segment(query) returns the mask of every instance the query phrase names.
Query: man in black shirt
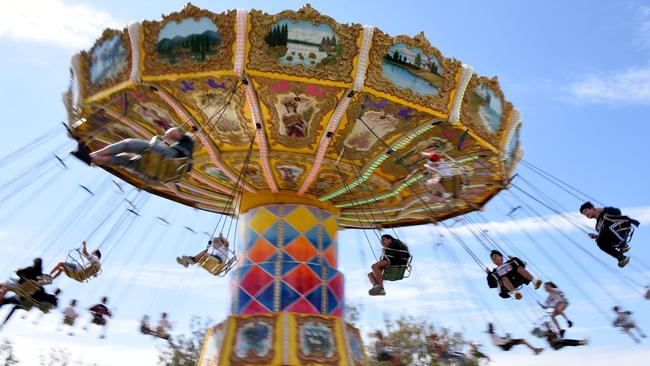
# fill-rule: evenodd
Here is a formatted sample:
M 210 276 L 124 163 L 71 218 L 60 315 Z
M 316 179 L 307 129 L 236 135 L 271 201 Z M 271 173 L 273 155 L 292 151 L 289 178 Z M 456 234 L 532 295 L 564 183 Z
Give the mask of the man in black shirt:
M 369 291 L 370 296 L 385 295 L 385 291 L 383 287 L 383 279 L 382 274 L 383 270 L 392 265 L 395 266 L 406 265 L 410 256 L 407 246 L 398 239 L 394 238 L 390 235 L 384 234 L 381 238 L 382 249 L 383 253 L 379 261 L 375 263 L 371 266 L 372 271 L 368 275 L 369 281 L 373 286 Z
M 621 236 L 621 233 L 631 228 L 631 225 L 638 226 L 639 222 L 626 216 L 623 216 L 618 208 L 611 207 L 597 208 L 590 202 L 586 202 L 580 206 L 580 212 L 585 216 L 591 219 L 596 219 L 595 229 L 598 233 L 588 233 L 589 237 L 595 240 L 599 248 L 606 253 L 618 260 L 618 267 L 624 267 L 629 263 L 630 257 L 623 254 L 631 249 L 626 241 L 627 237 Z
M 81 141 L 77 151 L 72 154 L 88 164 L 93 163 L 97 165 L 118 166 L 124 167 L 128 169 L 137 170 L 139 161 L 137 157 L 146 151 L 150 150 L 166 159 L 183 158 L 192 159 L 194 147 L 194 143 L 190 135 L 182 132 L 181 128 L 175 127 L 167 130 L 162 138 L 175 143 L 168 146 L 162 143 L 158 142 L 156 138 L 151 141 L 129 138 L 110 145 L 96 152 L 90 153 L 86 146 Z
M 29 280 L 38 281 L 43 274 L 42 271 L 42 258 L 34 258 L 33 263 L 31 266 L 26 267 L 19 269 L 15 272 L 18 277 L 17 281 L 13 283 L 9 282 L 8 283 L 0 284 L 0 301 L 2 301 L 7 291 L 12 291 L 15 287 L 20 285 Z

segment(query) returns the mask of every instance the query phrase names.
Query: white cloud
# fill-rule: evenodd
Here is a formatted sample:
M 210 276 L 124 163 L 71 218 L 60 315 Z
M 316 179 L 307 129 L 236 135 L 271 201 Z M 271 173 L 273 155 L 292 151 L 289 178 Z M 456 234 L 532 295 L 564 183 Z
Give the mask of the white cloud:
M 572 100 L 580 102 L 603 103 L 650 104 L 650 67 L 634 67 L 607 75 L 592 75 L 569 85 L 569 92 Z M 650 21 L 648 27 L 650 32 Z
M 477 230 L 487 230 L 494 238 L 494 234 L 503 235 L 526 232 L 531 233 L 541 231 L 553 231 L 558 230 L 566 232 L 570 231 L 577 230 L 575 224 L 581 225 L 586 229 L 590 229 L 594 227 L 595 222 L 586 218 L 577 212 L 568 212 L 561 215 L 555 214 L 542 217 L 527 217 L 513 220 L 503 221 L 494 221 L 473 225 L 457 225 L 450 228 L 451 231 L 465 238 L 474 238 L 473 232 L 478 234 Z M 431 245 L 438 233 L 429 227 L 425 226 L 421 226 L 407 229 L 400 230 L 400 239 L 404 240 L 408 245 Z M 643 223 L 650 223 L 650 207 L 637 207 L 633 208 L 622 208 L 623 213 Z M 450 233 L 442 227 L 437 230 L 448 238 L 446 240 L 453 240 L 448 234 Z M 423 237 L 432 238 L 428 240 L 422 240 Z
M 71 4 L 61 0 L 22 0 L 20 1 L 5 1 L 0 6 L 0 38 L 51 44 L 61 48 L 72 49 L 89 48 L 93 41 L 101 35 L 103 29 L 110 27 L 119 27 L 121 23 L 115 20 L 110 14 L 84 4 Z

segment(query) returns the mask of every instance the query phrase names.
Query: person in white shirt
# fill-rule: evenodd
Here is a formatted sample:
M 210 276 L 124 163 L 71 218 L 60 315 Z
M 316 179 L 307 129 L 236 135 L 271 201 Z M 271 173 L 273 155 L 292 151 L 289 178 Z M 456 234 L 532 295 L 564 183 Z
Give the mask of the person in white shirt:
M 639 328 L 631 317 L 632 311 L 624 311 L 618 306 L 614 306 L 612 310 L 617 314 L 617 316 L 613 324 L 615 327 L 619 327 L 635 341 L 635 343 L 639 343 L 642 341 L 632 333 L 632 328 L 636 331 L 641 338 L 646 338 L 645 333 Z
M 85 240 L 82 243 L 82 254 L 87 260 L 87 264 L 84 268 L 81 264 L 72 262 L 59 262 L 51 271 L 49 275 L 53 279 L 57 278 L 64 270 L 66 267 L 70 268 L 76 272 L 81 273 L 87 268 L 95 265 L 100 266 L 101 253 L 99 249 L 89 252 L 87 250 L 87 244 Z
M 551 319 L 557 328 L 559 333 L 560 337 L 564 337 L 565 330 L 560 326 L 556 318 L 559 315 L 563 316 L 567 322 L 569 328 L 573 327 L 573 322 L 567 317 L 564 311 L 568 305 L 568 301 L 562 291 L 552 282 L 549 281 L 544 283 L 544 288 L 549 294 L 546 300 L 543 304 L 538 301 L 538 304 L 545 309 L 553 309 L 551 315 Z
M 194 256 L 181 256 L 176 258 L 177 262 L 185 267 L 198 263 L 201 259 L 207 255 L 210 255 L 217 259 L 220 263 L 224 263 L 228 260 L 229 250 L 229 243 L 227 239 L 221 235 L 216 239 L 208 242 L 213 248 L 213 253 L 209 254 L 208 253 L 207 249 L 200 252 Z
M 461 169 L 457 167 L 449 161 L 442 160 L 438 153 L 432 152 L 425 152 L 421 154 L 427 157 L 427 161 L 423 166 L 433 175 L 425 183 L 430 192 L 432 198 L 436 201 L 442 200 L 446 197 L 452 196 L 456 199 L 461 189 L 462 177 L 462 173 Z
M 543 348 L 538 348 L 534 347 L 524 339 L 515 339 L 511 338 L 510 334 L 507 334 L 503 337 L 496 335 L 494 330 L 494 326 L 492 323 L 488 323 L 488 332 L 494 345 L 500 348 L 505 351 L 509 351 L 513 347 L 516 345 L 524 345 L 533 351 L 535 355 L 540 354 L 543 350 Z
M 64 317 L 63 323 L 66 325 L 70 326 L 70 331 L 68 334 L 72 336 L 73 334 L 72 328 L 73 328 L 76 319 L 79 315 L 79 314 L 76 309 L 77 300 L 73 299 L 68 306 L 64 309 L 63 313 Z
M 171 330 L 172 326 L 172 324 L 168 321 L 167 317 L 167 313 L 163 312 L 161 315 L 156 328 L 156 336 L 160 338 L 167 339 L 171 338 L 170 337 L 169 331 Z

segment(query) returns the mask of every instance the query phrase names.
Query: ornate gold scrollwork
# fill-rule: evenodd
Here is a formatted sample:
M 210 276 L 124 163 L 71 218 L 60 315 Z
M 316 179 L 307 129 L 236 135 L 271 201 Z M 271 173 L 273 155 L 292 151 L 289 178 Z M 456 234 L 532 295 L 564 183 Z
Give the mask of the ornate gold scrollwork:
M 248 36 L 250 46 L 248 68 L 261 71 L 287 74 L 317 79 L 349 83 L 353 82 L 352 71 L 354 67 L 354 59 L 358 52 L 356 41 L 363 28 L 357 24 L 339 24 L 333 18 L 323 15 L 308 4 L 297 11 L 286 10 L 275 15 L 270 15 L 258 10 L 251 10 L 250 15 L 251 29 Z M 270 47 L 265 41 L 265 36 L 276 22 L 286 19 L 294 22 L 301 21 L 308 21 L 314 25 L 327 24 L 334 30 L 335 35 L 341 46 L 341 50 L 334 62 L 322 66 L 310 67 L 302 65 L 282 65 L 272 53 Z
M 501 135 L 508 130 L 508 125 L 509 117 L 513 107 L 511 103 L 505 100 L 504 94 L 501 90 L 496 76 L 491 79 L 483 76 L 479 77 L 473 75 L 468 84 L 462 104 L 461 111 L 461 121 L 462 123 L 494 146 L 498 147 Z M 500 124 L 497 132 L 491 132 L 483 121 L 478 115 L 478 111 L 474 110 L 471 104 L 472 95 L 476 87 L 481 84 L 484 84 L 494 91 L 501 102 L 502 108 Z
M 144 60 L 143 76 L 156 76 L 170 74 L 170 79 L 174 74 L 193 73 L 229 69 L 234 67 L 232 60 L 233 54 L 233 45 L 235 38 L 236 11 L 232 10 L 218 14 L 194 6 L 188 3 L 183 10 L 169 14 L 160 22 L 150 21 L 143 21 L 142 26 L 144 37 L 143 44 Z M 216 26 L 221 39 L 217 55 L 202 62 L 193 61 L 186 59 L 174 64 L 168 63 L 158 58 L 157 46 L 160 32 L 163 27 L 171 22 L 179 23 L 188 18 L 199 20 L 204 17 L 210 19 Z
M 128 32 L 125 27 L 122 31 L 113 29 L 105 29 L 101 36 L 97 40 L 92 48 L 88 52 L 84 51 L 81 52 L 81 71 L 84 76 L 85 86 L 84 91 L 88 94 L 83 97 L 89 97 L 103 90 L 107 89 L 127 80 L 128 80 L 132 65 L 132 56 L 130 44 L 130 38 Z M 125 51 L 125 58 L 126 64 L 123 70 L 114 76 L 106 79 L 96 84 L 91 81 L 90 71 L 92 60 L 92 56 L 97 47 L 101 47 L 105 42 L 116 36 L 119 36 Z
M 455 87 L 455 78 L 461 66 L 461 62 L 457 60 L 445 58 L 440 51 L 431 45 L 422 32 L 417 35 L 413 38 L 403 35 L 392 37 L 384 33 L 379 30 L 375 30 L 373 37 L 373 45 L 370 50 L 369 61 L 365 85 L 377 90 L 402 98 L 410 102 L 419 104 L 425 107 L 433 109 L 441 113 L 445 114 L 449 113 L 448 107 L 450 102 L 451 93 Z M 384 58 L 390 47 L 399 43 L 405 43 L 409 48 L 417 47 L 423 50 L 425 54 L 435 56 L 441 64 L 442 74 L 441 86 L 437 95 L 423 95 L 416 93 L 409 89 L 397 86 L 389 79 L 383 75 L 383 64 Z

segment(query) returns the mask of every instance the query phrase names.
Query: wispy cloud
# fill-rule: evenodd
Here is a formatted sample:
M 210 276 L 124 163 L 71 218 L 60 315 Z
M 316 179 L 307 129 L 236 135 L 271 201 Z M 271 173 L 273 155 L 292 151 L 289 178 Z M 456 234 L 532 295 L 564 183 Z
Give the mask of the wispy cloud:
M 648 104 L 650 104 L 650 67 L 644 66 L 640 67 L 633 67 L 620 71 L 605 75 L 592 75 L 570 84 L 568 88 L 570 96 L 569 100 L 577 102 L 602 103 Z M 647 27 L 650 28 L 650 20 Z
M 0 6 L 0 38 L 49 44 L 68 49 L 74 49 L 87 48 L 91 45 L 93 40 L 100 36 L 104 28 L 119 26 L 120 22 L 116 21 L 110 14 L 87 5 L 79 4 L 71 4 L 61 0 L 23 0 L 19 1 L 5 1 Z
M 582 215 L 576 212 L 568 212 L 566 213 L 549 215 L 542 217 L 528 217 L 505 221 L 493 221 L 474 225 L 460 224 L 451 227 L 450 231 L 465 238 L 470 238 L 474 237 L 474 233 L 478 234 L 478 230 L 487 230 L 489 233 L 503 235 L 527 232 L 532 233 L 542 231 L 560 231 L 567 232 L 577 230 L 576 224 L 587 229 L 594 227 L 594 221 L 586 218 Z M 436 233 L 430 227 L 418 227 L 400 231 L 400 238 L 410 245 L 416 245 L 421 244 L 430 245 Z M 621 212 L 643 223 L 650 223 L 650 207 L 636 207 L 634 208 L 623 208 Z M 441 228 L 440 233 L 447 235 L 449 232 Z M 422 240 L 422 238 L 430 238 L 427 240 Z

